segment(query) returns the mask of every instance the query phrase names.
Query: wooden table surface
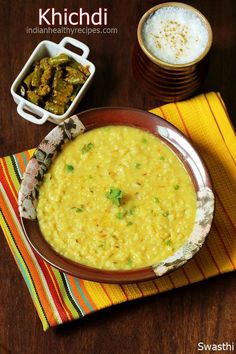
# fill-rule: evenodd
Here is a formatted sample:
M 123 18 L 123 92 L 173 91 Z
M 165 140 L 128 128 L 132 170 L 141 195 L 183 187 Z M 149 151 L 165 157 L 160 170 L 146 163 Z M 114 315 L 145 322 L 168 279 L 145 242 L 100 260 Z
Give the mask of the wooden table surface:
M 168 354 L 197 353 L 197 343 L 201 341 L 208 343 L 218 343 L 236 340 L 236 316 L 235 273 L 226 274 L 203 282 L 148 298 L 127 303 L 93 314 L 84 319 L 43 332 L 41 324 L 25 284 L 17 268 L 3 235 L 1 233 L 0 260 L 1 289 L 0 294 L 0 353 L 44 354 L 51 353 L 90 354 L 99 353 L 103 354 L 118 353 Z M 131 67 L 131 57 L 136 35 L 137 24 L 144 11 L 160 2 L 156 0 L 143 1 L 139 0 L 91 0 L 69 1 L 58 0 L 49 2 L 51 7 L 55 6 L 58 11 L 66 7 L 71 11 L 75 11 L 80 7 L 92 13 L 100 7 L 108 7 L 108 27 L 117 27 L 119 33 L 111 35 L 91 34 L 74 35 L 91 48 L 90 60 L 95 63 L 97 70 L 93 84 L 88 93 L 79 106 L 78 111 L 93 107 L 114 105 L 128 106 L 149 109 L 162 104 L 140 90 L 133 78 Z M 49 6 L 47 1 L 1 0 L 1 79 L 0 94 L 1 100 L 0 113 L 0 152 L 1 156 L 36 146 L 45 135 L 54 126 L 51 122 L 39 127 L 18 117 L 15 104 L 10 94 L 10 86 L 37 43 L 44 39 L 48 39 L 58 42 L 63 38 L 64 34 L 26 34 L 26 27 L 38 27 L 38 7 L 45 9 Z M 196 7 L 206 15 L 212 25 L 214 37 L 209 73 L 202 91 L 220 90 L 232 118 L 236 117 L 236 67 L 235 63 L 236 51 L 236 2 L 232 0 L 194 0 L 185 2 Z

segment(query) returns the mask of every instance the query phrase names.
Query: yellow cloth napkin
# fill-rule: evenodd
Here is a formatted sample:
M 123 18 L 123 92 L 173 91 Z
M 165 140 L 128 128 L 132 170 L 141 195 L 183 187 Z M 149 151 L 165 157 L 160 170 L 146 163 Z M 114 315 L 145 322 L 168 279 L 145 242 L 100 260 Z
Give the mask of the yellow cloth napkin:
M 158 114 L 176 126 L 188 137 L 204 159 L 209 169 L 212 178 L 216 200 L 214 221 L 209 235 L 206 242 L 196 257 L 175 272 L 152 281 L 137 284 L 117 285 L 104 284 L 87 281 L 70 276 L 55 269 L 41 259 L 31 248 L 26 240 L 20 224 L 17 203 L 17 199 L 21 178 L 27 163 L 34 150 L 27 151 L 6 157 L 0 159 L 0 205 L 1 209 L 0 218 L 1 226 L 12 253 L 26 283 L 45 330 L 51 326 L 82 317 L 90 313 L 112 305 L 161 292 L 196 282 L 216 275 L 234 270 L 236 262 L 236 234 L 235 230 L 236 218 L 236 139 L 225 106 L 219 93 L 210 92 L 183 102 L 173 103 L 152 110 L 153 114 Z M 14 283 L 11 289 L 14 293 Z
M 236 257 L 236 168 L 236 144 L 235 133 L 230 121 L 225 105 L 219 93 L 212 92 L 200 95 L 189 100 L 177 103 L 171 103 L 153 110 L 151 112 L 161 116 L 172 123 L 178 128 L 188 137 L 204 160 L 209 170 L 213 182 L 213 186 L 216 199 L 214 222 L 209 236 L 205 245 L 195 259 L 187 264 L 182 270 L 188 270 L 191 282 L 196 281 L 196 276 L 195 271 L 201 269 L 204 277 L 209 277 L 221 273 L 230 271 L 235 269 Z

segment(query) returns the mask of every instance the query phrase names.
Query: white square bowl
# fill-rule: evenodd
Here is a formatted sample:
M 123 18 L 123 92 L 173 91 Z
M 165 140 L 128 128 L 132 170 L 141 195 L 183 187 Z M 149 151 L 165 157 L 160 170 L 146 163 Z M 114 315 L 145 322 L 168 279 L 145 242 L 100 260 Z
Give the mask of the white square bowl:
M 56 124 L 60 123 L 72 114 L 76 108 L 89 87 L 93 78 L 95 71 L 95 65 L 87 59 L 90 51 L 88 46 L 82 42 L 70 37 L 64 37 L 59 44 L 57 44 L 51 41 L 45 40 L 39 43 L 29 58 L 19 74 L 11 86 L 11 93 L 17 105 L 17 111 L 20 116 L 29 121 L 40 125 L 44 123 L 48 120 Z M 17 93 L 17 91 L 32 67 L 33 63 L 41 59 L 46 56 L 53 57 L 62 53 L 65 53 L 76 61 L 84 66 L 89 66 L 90 75 L 79 91 L 67 110 L 63 115 L 56 115 L 32 103 Z M 83 51 L 82 55 L 77 54 L 65 47 L 68 43 Z

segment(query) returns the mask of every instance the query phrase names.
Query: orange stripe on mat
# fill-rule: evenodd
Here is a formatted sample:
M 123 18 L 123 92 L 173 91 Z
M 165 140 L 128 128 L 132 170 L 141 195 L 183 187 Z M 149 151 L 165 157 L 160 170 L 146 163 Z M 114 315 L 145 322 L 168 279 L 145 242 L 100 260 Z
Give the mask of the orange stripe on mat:
M 91 311 L 84 301 L 79 291 L 75 282 L 75 280 L 73 276 L 67 275 L 69 282 L 73 291 L 73 292 L 78 300 L 79 304 L 82 308 L 85 313 L 90 313 Z
M 52 281 L 56 292 L 61 305 L 67 315 L 70 320 L 74 319 L 72 314 L 70 310 L 68 308 L 65 302 L 60 290 L 59 285 L 51 267 L 51 266 L 48 265 L 47 262 L 44 262 L 45 265 L 48 271 L 48 273 Z
M 81 288 L 88 301 L 94 309 L 95 310 L 97 310 L 98 309 L 91 296 L 88 292 L 84 284 L 84 280 L 80 279 L 77 281 L 79 281 Z
M 24 172 L 26 167 L 25 164 L 25 162 L 22 156 L 22 153 L 19 153 L 15 155 L 16 160 L 17 158 L 18 165 L 22 175 L 23 175 Z
M 17 193 L 16 189 L 14 185 L 8 170 L 6 162 L 4 158 L 2 159 L 0 159 L 0 164 L 1 162 L 3 172 L 9 187 L 15 200 L 17 201 L 18 200 Z
M 31 153 L 30 155 L 29 150 L 25 151 L 25 152 L 27 160 L 30 160 L 31 156 Z

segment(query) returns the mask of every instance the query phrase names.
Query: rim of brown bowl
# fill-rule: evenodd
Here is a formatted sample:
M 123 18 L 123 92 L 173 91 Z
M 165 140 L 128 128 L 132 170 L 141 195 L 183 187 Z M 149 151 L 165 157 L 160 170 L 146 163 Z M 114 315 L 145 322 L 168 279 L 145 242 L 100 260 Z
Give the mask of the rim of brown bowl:
M 151 8 L 147 11 L 143 15 L 140 20 L 137 29 L 137 34 L 138 42 L 142 50 L 151 61 L 156 64 L 167 69 L 182 69 L 191 66 L 195 65 L 201 61 L 208 53 L 212 45 L 213 39 L 213 35 L 211 26 L 209 22 L 205 16 L 198 10 L 194 7 L 190 5 L 184 3 L 178 2 L 165 2 L 167 3 L 162 3 Z M 208 40 L 207 45 L 205 49 L 201 55 L 195 60 L 188 63 L 182 64 L 174 64 L 166 62 L 154 56 L 146 47 L 143 41 L 142 30 L 145 22 L 149 16 L 157 10 L 164 7 L 179 7 L 188 9 L 192 11 L 197 14 L 197 15 L 204 24 L 208 32 Z
M 158 116 L 143 110 L 127 107 L 102 107 L 85 111 L 78 114 L 76 118 L 81 120 L 87 131 L 96 128 L 109 125 L 125 125 L 140 128 L 153 134 L 163 141 L 178 157 L 183 163 L 191 178 L 195 188 L 196 194 L 204 187 L 211 191 L 213 198 L 213 210 L 210 211 L 211 215 L 208 231 L 203 234 L 201 238 L 200 243 L 192 254 L 173 265 L 168 264 L 166 268 L 161 270 L 162 274 L 158 274 L 156 270 L 157 265 L 154 265 L 142 268 L 130 270 L 122 270 L 112 271 L 94 268 L 77 263 L 66 258 L 56 252 L 44 238 L 40 232 L 37 220 L 27 220 L 21 216 L 21 221 L 24 232 L 29 242 L 38 255 L 51 265 L 64 272 L 80 278 L 96 282 L 115 283 L 130 283 L 151 280 L 164 275 L 178 268 L 191 259 L 197 253 L 204 243 L 209 232 L 212 220 L 214 207 L 214 196 L 212 190 L 212 185 L 210 176 L 204 162 L 187 138 L 175 127 L 172 124 Z M 193 161 L 197 169 L 197 173 L 193 171 Z M 178 249 L 174 255 L 179 251 Z M 169 134 L 166 138 L 167 133 Z

